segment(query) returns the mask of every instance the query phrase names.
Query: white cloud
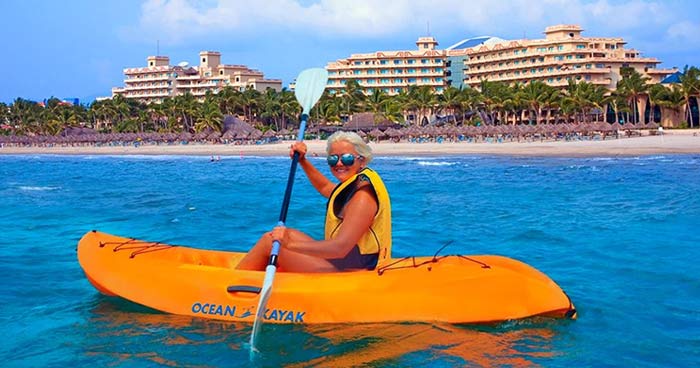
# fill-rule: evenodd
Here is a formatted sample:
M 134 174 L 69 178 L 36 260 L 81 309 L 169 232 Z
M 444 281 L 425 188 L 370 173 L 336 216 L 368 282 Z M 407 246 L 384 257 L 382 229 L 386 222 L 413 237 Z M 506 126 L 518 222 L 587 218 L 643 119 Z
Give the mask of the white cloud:
M 440 0 L 426 1 L 404 0 L 320 0 L 314 1 L 284 0 L 146 0 L 143 5 L 138 32 L 158 33 L 159 39 L 174 42 L 192 37 L 238 33 L 252 35 L 262 30 L 311 33 L 323 38 L 343 37 L 364 38 L 379 38 L 408 32 L 412 34 L 424 33 L 427 22 L 435 33 L 461 33 L 466 36 L 489 35 L 518 37 L 527 31 L 529 38 L 538 38 L 541 31 L 548 25 L 567 23 L 582 24 L 591 36 L 611 36 L 636 32 L 650 33 L 650 29 L 668 29 L 669 38 L 681 35 L 698 27 L 681 22 L 672 26 L 673 18 L 683 14 L 682 4 L 656 1 L 628 0 L 617 1 L 613 0 L 543 0 L 536 2 L 529 0 L 495 1 L 491 0 Z
M 667 31 L 667 34 L 670 39 L 676 40 L 680 43 L 686 44 L 686 48 L 688 46 L 700 47 L 700 24 L 687 21 L 683 21 L 681 22 L 675 23 L 670 26 Z

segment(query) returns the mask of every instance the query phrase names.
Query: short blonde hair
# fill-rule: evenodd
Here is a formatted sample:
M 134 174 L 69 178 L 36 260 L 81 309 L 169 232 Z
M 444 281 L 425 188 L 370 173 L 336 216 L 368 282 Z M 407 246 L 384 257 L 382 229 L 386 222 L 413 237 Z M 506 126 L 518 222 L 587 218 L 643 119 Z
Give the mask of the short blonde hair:
M 331 145 L 335 142 L 341 141 L 345 141 L 351 143 L 360 156 L 364 158 L 365 165 L 370 163 L 372 159 L 372 150 L 358 134 L 354 132 L 341 131 L 337 131 L 327 138 L 327 153 L 330 153 Z

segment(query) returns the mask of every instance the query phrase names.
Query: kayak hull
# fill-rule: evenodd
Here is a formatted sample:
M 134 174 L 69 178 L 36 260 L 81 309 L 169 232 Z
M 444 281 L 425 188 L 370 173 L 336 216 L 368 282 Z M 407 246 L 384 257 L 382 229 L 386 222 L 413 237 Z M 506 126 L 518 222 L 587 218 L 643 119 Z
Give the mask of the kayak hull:
M 575 308 L 566 294 L 547 276 L 522 262 L 501 256 L 483 255 L 475 256 L 409 257 L 383 263 L 377 270 L 330 273 L 277 273 L 264 316 L 265 323 L 356 323 L 421 321 L 425 322 L 472 323 L 492 322 L 538 316 L 576 318 Z M 120 297 L 162 312 L 223 320 L 253 322 L 264 275 L 264 271 L 247 271 L 234 269 L 245 253 L 207 250 L 149 242 L 90 231 L 78 243 L 78 260 L 89 281 L 103 294 Z

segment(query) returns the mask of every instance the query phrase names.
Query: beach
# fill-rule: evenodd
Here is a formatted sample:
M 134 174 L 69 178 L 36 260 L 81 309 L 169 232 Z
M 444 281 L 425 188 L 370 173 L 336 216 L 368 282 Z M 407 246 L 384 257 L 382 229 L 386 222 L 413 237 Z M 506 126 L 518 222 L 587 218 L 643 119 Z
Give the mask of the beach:
M 375 156 L 404 156 L 409 155 L 428 156 L 451 155 L 476 155 L 557 156 L 577 157 L 582 156 L 627 156 L 661 154 L 685 154 L 700 153 L 700 136 L 698 130 L 686 130 L 669 131 L 661 135 L 648 135 L 637 137 L 600 140 L 550 141 L 512 142 L 508 141 L 498 142 L 434 142 L 420 143 L 383 141 L 370 143 Z M 0 154 L 20 155 L 25 154 L 90 155 L 177 155 L 232 156 L 278 156 L 287 154 L 291 141 L 280 141 L 275 143 L 234 145 L 230 144 L 150 144 L 110 146 L 86 145 L 45 147 L 35 146 L 5 146 L 0 148 Z M 306 140 L 310 154 L 325 155 L 325 144 L 324 140 Z

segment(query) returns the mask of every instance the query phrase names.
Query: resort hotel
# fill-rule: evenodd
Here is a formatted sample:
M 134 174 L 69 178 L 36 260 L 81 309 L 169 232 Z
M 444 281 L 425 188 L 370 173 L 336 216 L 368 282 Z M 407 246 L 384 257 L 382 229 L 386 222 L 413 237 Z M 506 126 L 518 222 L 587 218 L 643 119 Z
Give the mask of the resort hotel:
M 420 37 L 416 42 L 417 49 L 396 51 L 378 51 L 370 53 L 354 54 L 347 58 L 329 62 L 326 67 L 329 73 L 328 92 L 334 93 L 344 90 L 347 81 L 357 81 L 365 95 L 379 89 L 390 95 L 396 95 L 411 86 L 427 86 L 438 94 L 450 86 L 458 88 L 478 88 L 483 81 L 521 83 L 538 80 L 555 87 L 565 88 L 570 80 L 583 81 L 614 90 L 621 77 L 621 68 L 628 67 L 649 78 L 649 83 L 658 83 L 678 70 L 656 68 L 662 62 L 655 58 L 642 56 L 638 50 L 625 48 L 626 42 L 620 37 L 582 37 L 583 29 L 577 25 L 556 25 L 545 28 L 543 39 L 505 40 L 490 36 L 465 39 L 445 49 L 437 49 L 438 43 L 434 37 Z M 200 66 L 192 67 L 185 62 L 172 67 L 167 56 L 148 56 L 148 66 L 124 69 L 124 87 L 113 88 L 111 96 L 120 95 L 127 98 L 159 103 L 163 98 L 190 93 L 201 100 L 208 90 L 216 93 L 228 85 L 240 91 L 250 88 L 260 91 L 270 88 L 279 91 L 283 87 L 280 79 L 265 79 L 263 73 L 240 65 L 222 65 L 220 52 L 204 51 L 200 54 Z
M 626 42 L 620 38 L 582 37 L 582 27 L 576 25 L 558 25 L 545 28 L 545 38 L 532 40 L 526 39 L 509 41 L 494 37 L 481 37 L 466 39 L 442 50 L 437 49 L 438 41 L 432 37 L 421 37 L 416 41 L 417 49 L 398 51 L 380 51 L 363 54 L 354 54 L 347 58 L 328 63 L 329 79 L 328 87 L 333 93 L 342 90 L 348 80 L 356 80 L 366 93 L 380 89 L 391 95 L 398 94 L 410 85 L 427 86 L 439 93 L 450 85 L 460 89 L 467 86 L 479 88 L 482 80 L 510 83 L 526 83 L 532 80 L 539 80 L 556 87 L 566 87 L 569 80 L 584 81 L 614 90 L 620 77 L 620 67 L 630 67 L 650 78 L 649 83 L 658 83 L 677 69 L 657 69 L 658 59 L 642 56 L 638 50 L 623 48 Z
M 251 88 L 260 91 L 265 91 L 268 87 L 280 92 L 283 82 L 279 79 L 265 79 L 262 72 L 250 69 L 242 65 L 231 65 L 221 64 L 221 53 L 213 51 L 201 51 L 200 56 L 200 65 L 194 68 L 184 61 L 175 66 L 171 65 L 168 56 L 148 56 L 147 61 L 147 67 L 124 68 L 124 87 L 112 88 L 112 97 L 120 95 L 126 98 L 139 100 L 148 103 L 154 102 L 159 103 L 166 97 L 171 97 L 188 93 L 202 100 L 208 90 L 216 94 L 225 87 L 230 86 L 239 91 Z

